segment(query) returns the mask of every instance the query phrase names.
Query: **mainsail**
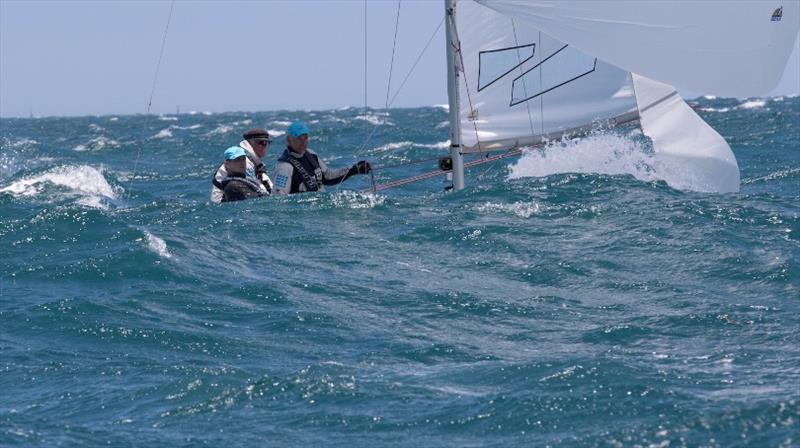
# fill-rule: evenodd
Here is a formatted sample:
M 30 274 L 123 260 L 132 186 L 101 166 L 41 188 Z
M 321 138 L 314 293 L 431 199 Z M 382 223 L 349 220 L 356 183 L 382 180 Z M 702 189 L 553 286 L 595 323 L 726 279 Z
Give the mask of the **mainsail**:
M 456 99 L 451 95 L 451 106 L 458 108 L 457 122 L 451 123 L 458 134 L 453 140 L 459 146 L 452 151 L 455 167 L 461 154 L 530 146 L 566 135 L 582 133 L 599 126 L 611 126 L 639 120 L 644 133 L 652 139 L 660 169 L 680 171 L 686 181 L 678 187 L 702 191 L 722 192 L 739 191 L 739 173 L 736 160 L 727 143 L 680 98 L 670 82 L 708 92 L 762 92 L 778 81 L 797 32 L 797 4 L 780 10 L 789 20 L 772 30 L 756 27 L 757 37 L 745 46 L 739 36 L 725 44 L 726 35 L 744 32 L 730 27 L 770 7 L 748 3 L 725 6 L 725 17 L 734 9 L 732 23 L 716 36 L 711 28 L 699 33 L 695 18 L 681 21 L 685 14 L 707 14 L 712 2 L 644 3 L 611 1 L 573 2 L 490 0 L 446 0 L 449 22 L 448 41 L 449 75 L 458 83 Z M 765 65 L 756 69 L 735 54 L 746 55 L 760 53 L 755 61 Z M 706 63 L 691 66 L 703 51 L 717 64 L 712 68 Z M 735 68 L 748 72 L 730 76 L 724 71 Z M 704 38 L 690 45 L 690 39 L 695 36 Z M 771 9 L 766 20 L 772 21 Z M 617 11 L 616 19 L 608 15 Z

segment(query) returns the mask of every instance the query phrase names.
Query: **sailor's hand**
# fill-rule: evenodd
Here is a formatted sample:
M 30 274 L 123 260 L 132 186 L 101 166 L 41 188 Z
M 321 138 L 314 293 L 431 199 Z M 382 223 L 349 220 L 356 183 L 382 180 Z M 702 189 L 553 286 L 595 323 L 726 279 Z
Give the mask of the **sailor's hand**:
M 362 161 L 357 162 L 351 169 L 353 171 L 358 174 L 368 174 L 370 173 L 372 169 L 370 163 L 362 160 Z

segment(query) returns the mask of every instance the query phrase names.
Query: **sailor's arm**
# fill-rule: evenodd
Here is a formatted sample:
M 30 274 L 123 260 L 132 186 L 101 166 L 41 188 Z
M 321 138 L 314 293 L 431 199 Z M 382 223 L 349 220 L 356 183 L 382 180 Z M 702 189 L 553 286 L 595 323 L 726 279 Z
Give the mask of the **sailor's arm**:
M 291 193 L 291 181 L 294 169 L 290 163 L 282 162 L 277 162 L 274 174 L 273 195 L 286 195 Z
M 320 168 L 323 173 L 323 177 L 322 184 L 328 186 L 335 185 L 340 183 L 352 176 L 358 174 L 368 174 L 371 170 L 370 162 L 360 161 L 351 167 L 334 170 L 328 169 L 325 163 L 321 159 L 319 160 Z

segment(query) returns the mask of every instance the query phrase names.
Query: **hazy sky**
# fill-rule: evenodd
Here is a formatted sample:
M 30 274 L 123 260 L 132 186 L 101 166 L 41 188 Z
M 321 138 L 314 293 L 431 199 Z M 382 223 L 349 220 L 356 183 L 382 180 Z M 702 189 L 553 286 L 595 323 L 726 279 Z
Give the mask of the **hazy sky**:
M 178 0 L 175 5 L 152 108 L 155 113 L 173 113 L 179 105 L 181 111 L 246 111 L 286 109 L 319 109 L 364 105 L 364 1 L 204 1 Z M 0 116 L 122 114 L 146 112 L 170 1 L 34 1 L 0 0 Z M 371 107 L 384 107 L 397 5 L 396 0 L 368 1 L 368 100 Z M 394 92 L 442 18 L 444 6 L 442 0 L 402 1 L 392 84 Z M 393 106 L 415 106 L 447 103 L 443 25 Z M 773 95 L 800 92 L 800 52 L 797 41 L 786 74 Z

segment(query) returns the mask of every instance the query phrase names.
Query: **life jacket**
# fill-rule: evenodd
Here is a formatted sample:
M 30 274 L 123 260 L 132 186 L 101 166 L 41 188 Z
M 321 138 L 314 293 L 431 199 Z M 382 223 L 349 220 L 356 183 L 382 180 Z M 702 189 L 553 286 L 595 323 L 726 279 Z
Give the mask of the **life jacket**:
M 305 185 L 306 191 L 313 192 L 318 191 L 321 187 L 321 183 L 323 179 L 323 175 L 317 155 L 306 150 L 301 158 L 295 157 L 289 154 L 289 149 L 287 148 L 277 161 L 288 163 L 294 167 L 289 192 L 296 193 L 300 191 L 299 187 L 301 183 Z
M 214 179 L 215 185 L 223 191 L 222 202 L 228 202 L 241 200 L 256 197 L 264 196 L 265 194 L 260 185 L 255 181 L 248 178 L 237 176 L 228 176 L 220 182 Z

